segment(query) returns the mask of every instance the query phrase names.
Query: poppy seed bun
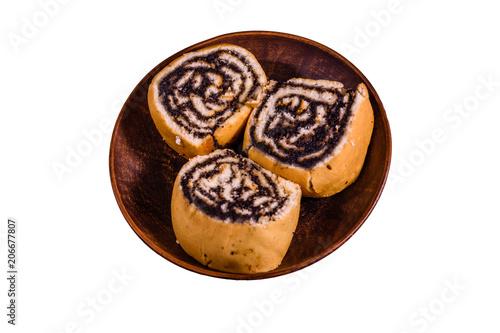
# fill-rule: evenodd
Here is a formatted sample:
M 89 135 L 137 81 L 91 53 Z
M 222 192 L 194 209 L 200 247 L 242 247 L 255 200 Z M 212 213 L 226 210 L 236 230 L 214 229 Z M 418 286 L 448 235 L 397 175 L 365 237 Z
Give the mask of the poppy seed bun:
M 247 50 L 238 46 L 226 44 L 219 44 L 182 55 L 170 63 L 153 78 L 148 91 L 148 103 L 151 115 L 158 131 L 170 147 L 187 158 L 202 154 L 208 154 L 217 148 L 229 146 L 237 142 L 241 137 L 249 115 L 252 110 L 260 101 L 263 89 L 267 81 L 266 75 L 255 57 Z
M 357 179 L 362 168 L 372 134 L 374 118 L 366 86 L 362 82 L 354 89 L 345 89 L 339 81 L 315 80 L 295 78 L 282 83 L 270 82 L 261 102 L 253 111 L 248 121 L 244 136 L 243 149 L 250 158 L 269 170 L 300 185 L 304 196 L 313 197 L 328 197 L 343 190 Z
M 288 249 L 299 218 L 301 191 L 297 184 L 275 175 L 249 159 L 235 153 L 231 149 L 216 150 L 211 154 L 197 156 L 188 161 L 181 169 L 175 181 L 172 195 L 171 210 L 173 227 L 178 243 L 188 254 L 202 264 L 220 271 L 249 274 L 269 271 L 279 266 Z

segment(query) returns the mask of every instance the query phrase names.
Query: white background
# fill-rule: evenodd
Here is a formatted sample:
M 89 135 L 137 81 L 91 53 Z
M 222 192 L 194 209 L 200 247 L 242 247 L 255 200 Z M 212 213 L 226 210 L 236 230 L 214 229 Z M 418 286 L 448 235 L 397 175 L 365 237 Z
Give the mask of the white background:
M 1 37 L 0 88 L 1 103 L 0 138 L 1 155 L 0 218 L 1 277 L 6 275 L 6 218 L 16 218 L 19 225 L 18 326 L 7 325 L 7 281 L 2 277 L 0 285 L 1 331 L 16 332 L 304 332 L 499 332 L 500 294 L 499 158 L 500 54 L 498 13 L 491 0 L 461 1 L 399 0 L 353 1 L 292 1 L 246 0 L 166 1 L 27 0 L 2 2 L 0 6 Z M 108 159 L 112 126 L 126 97 L 145 74 L 167 57 L 192 44 L 225 33 L 246 30 L 269 30 L 286 32 L 313 39 L 343 54 L 365 74 L 382 98 L 392 128 L 393 154 L 390 178 L 378 205 L 361 229 L 341 248 L 312 267 L 290 275 L 259 281 L 231 281 L 202 276 L 177 267 L 154 253 L 136 236 L 119 211 L 110 185 Z M 77 164 L 59 177 L 53 166 L 65 162 L 70 150 L 81 147 L 90 131 L 100 131 L 103 136 Z

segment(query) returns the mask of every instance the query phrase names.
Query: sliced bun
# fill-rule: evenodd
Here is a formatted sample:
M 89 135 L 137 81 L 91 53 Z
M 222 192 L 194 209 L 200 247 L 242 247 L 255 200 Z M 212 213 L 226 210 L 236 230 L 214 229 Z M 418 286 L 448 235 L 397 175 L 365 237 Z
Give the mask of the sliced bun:
M 372 134 L 374 118 L 366 86 L 362 82 L 354 89 L 344 89 L 341 82 L 295 78 L 282 83 L 270 82 L 261 103 L 253 111 L 248 121 L 244 135 L 243 150 L 250 158 L 269 170 L 300 185 L 304 196 L 313 197 L 323 197 L 330 196 L 341 191 L 356 180 L 362 168 Z
M 153 78 L 148 91 L 148 103 L 150 112 L 157 129 L 169 146 L 181 155 L 189 158 L 197 155 L 210 153 L 217 148 L 230 146 L 240 139 L 250 112 L 261 100 L 263 88 L 267 82 L 266 76 L 256 58 L 247 50 L 238 46 L 226 44 L 219 44 L 185 54 L 171 62 Z
M 299 218 L 301 191 L 297 184 L 275 175 L 249 159 L 227 149 L 219 149 L 208 155 L 198 156 L 190 160 L 182 167 L 175 181 L 172 196 L 171 209 L 173 229 L 180 246 L 191 256 L 204 265 L 220 271 L 249 274 L 269 271 L 279 266 L 288 249 Z

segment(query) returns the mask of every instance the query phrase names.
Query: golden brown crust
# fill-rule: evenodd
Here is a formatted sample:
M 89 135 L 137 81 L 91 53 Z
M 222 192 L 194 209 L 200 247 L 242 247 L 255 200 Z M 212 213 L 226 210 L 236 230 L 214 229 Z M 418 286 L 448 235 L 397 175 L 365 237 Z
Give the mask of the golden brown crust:
M 293 181 L 301 186 L 303 196 L 310 197 L 325 197 L 330 196 L 341 191 L 354 182 L 357 178 L 362 168 L 373 130 L 374 117 L 372 107 L 369 100 L 368 90 L 364 84 L 360 83 L 357 87 L 357 94 L 354 102 L 357 106 L 351 122 L 347 140 L 339 151 L 334 150 L 334 155 L 328 160 L 317 166 L 312 169 L 306 169 L 284 164 L 272 157 L 262 152 L 251 145 L 250 132 L 250 120 L 247 124 L 244 136 L 243 150 L 247 152 L 249 158 L 255 161 L 267 169 L 285 178 Z
M 361 99 L 355 115 L 352 121 L 347 141 L 343 146 L 340 152 L 329 160 L 320 166 L 315 168 L 311 172 L 311 191 L 319 197 L 329 196 L 341 191 L 353 183 L 359 175 L 363 166 L 368 147 L 370 142 L 373 129 L 374 119 L 372 107 L 370 103 L 366 86 L 362 83 L 357 86 L 358 94 L 357 98 Z
M 255 224 L 247 223 L 227 223 L 208 216 L 189 203 L 182 193 L 180 186 L 180 178 L 178 174 L 173 189 L 171 206 L 172 223 L 177 240 L 185 252 L 202 264 L 214 269 L 229 272 L 249 274 L 273 270 L 279 266 L 288 249 L 299 218 L 300 206 L 300 195 L 296 196 L 296 203 L 290 206 L 290 210 L 278 220 Z
M 245 105 L 241 108 L 227 121 L 214 132 L 214 136 L 218 143 L 223 147 L 231 146 L 237 143 L 241 138 L 247 122 L 249 116 L 253 108 Z

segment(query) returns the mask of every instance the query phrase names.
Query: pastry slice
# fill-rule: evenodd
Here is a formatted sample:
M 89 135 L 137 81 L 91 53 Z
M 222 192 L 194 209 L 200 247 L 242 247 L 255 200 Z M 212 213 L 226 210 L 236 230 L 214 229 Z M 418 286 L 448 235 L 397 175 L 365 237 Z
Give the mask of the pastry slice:
M 371 138 L 374 120 L 373 112 L 366 86 L 362 82 L 354 89 L 345 89 L 342 83 L 334 81 L 295 78 L 282 83 L 270 82 L 261 103 L 253 111 L 248 121 L 244 136 L 243 149 L 250 158 L 269 170 L 300 185 L 304 196 L 313 197 L 327 197 L 339 192 L 354 182 L 360 174 Z
M 249 274 L 273 270 L 279 266 L 288 249 L 299 218 L 301 191 L 298 185 L 274 174 L 247 158 L 243 157 L 228 149 L 219 149 L 207 155 L 200 155 L 189 160 L 181 169 L 176 179 L 172 195 L 171 210 L 173 229 L 179 244 L 188 254 L 202 264 L 220 271 Z
M 217 148 L 229 146 L 241 139 L 246 122 L 251 111 L 261 100 L 263 88 L 267 82 L 266 76 L 257 60 L 248 50 L 235 45 L 219 44 L 184 54 L 170 63 L 153 78 L 148 91 L 148 104 L 152 118 L 159 132 L 170 147 L 183 156 L 188 157 L 210 153 Z

